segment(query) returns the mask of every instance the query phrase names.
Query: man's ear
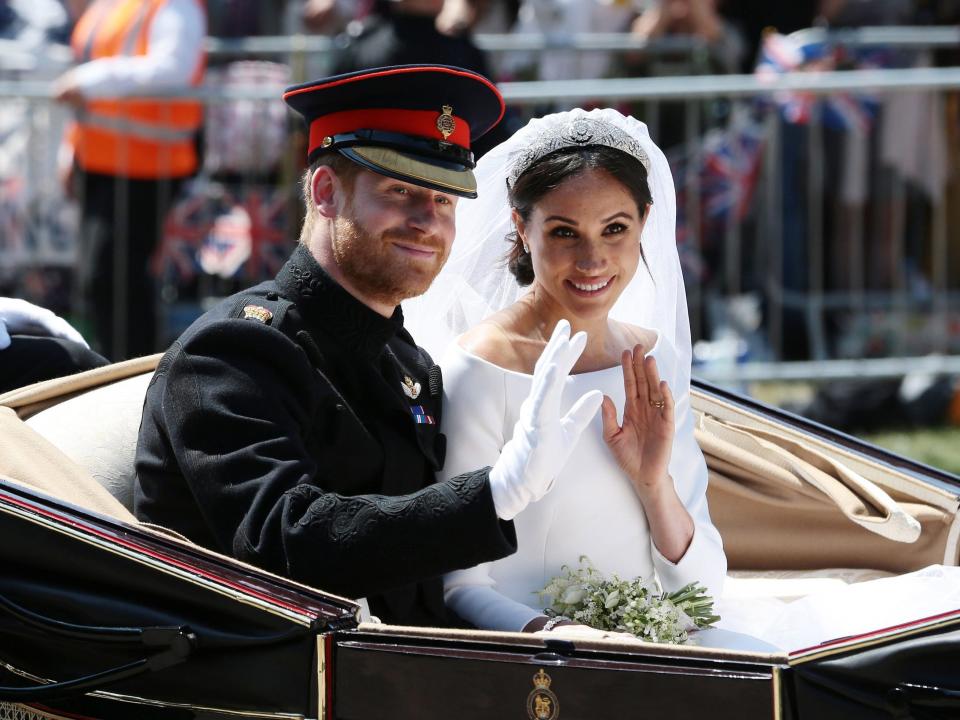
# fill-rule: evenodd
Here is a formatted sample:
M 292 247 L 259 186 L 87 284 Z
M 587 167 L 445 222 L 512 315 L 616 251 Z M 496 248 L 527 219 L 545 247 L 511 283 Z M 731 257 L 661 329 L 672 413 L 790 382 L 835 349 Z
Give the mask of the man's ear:
M 328 166 L 321 165 L 313 173 L 310 179 L 311 187 L 311 198 L 320 215 L 325 218 L 332 219 L 338 215 L 338 203 L 342 189 L 342 184 L 333 169 Z

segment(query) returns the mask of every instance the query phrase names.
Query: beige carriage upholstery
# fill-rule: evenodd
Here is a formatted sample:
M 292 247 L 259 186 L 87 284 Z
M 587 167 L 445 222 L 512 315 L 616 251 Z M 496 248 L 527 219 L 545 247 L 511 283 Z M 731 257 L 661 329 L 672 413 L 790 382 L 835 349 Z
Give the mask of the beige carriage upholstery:
M 905 472 L 786 427 L 717 398 L 694 391 L 693 403 L 698 415 L 697 438 L 706 457 L 709 473 L 708 499 L 711 515 L 721 534 L 731 570 L 799 570 L 825 568 L 867 568 L 897 573 L 913 571 L 931 564 L 957 565 L 960 558 L 960 508 L 956 492 L 924 483 Z
M 0 407 L 0 480 L 28 486 L 33 489 L 76 505 L 125 522 L 135 522 L 134 517 L 128 508 L 92 477 L 86 469 L 45 438 L 22 422 L 10 407 Z
M 144 395 L 160 354 L 108 366 L 76 375 L 43 382 L 0 395 L 0 476 L 25 484 L 78 505 L 127 522 L 136 522 L 132 512 L 132 492 L 134 476 L 134 458 Z
M 153 373 L 144 373 L 102 386 L 93 391 L 81 394 L 66 402 L 51 406 L 31 416 L 25 423 L 42 436 L 53 440 L 60 450 L 90 472 L 94 479 L 126 508 L 132 511 L 135 452 L 144 396 Z
M 762 594 L 794 596 L 799 581 L 810 575 L 778 572 L 812 570 L 817 577 L 855 581 L 871 575 L 848 573 L 847 568 L 903 573 L 936 563 L 957 565 L 959 527 L 957 494 L 913 479 L 907 474 L 763 419 L 728 402 L 694 391 L 693 402 L 697 417 L 697 437 L 706 457 L 710 475 L 709 499 L 711 514 L 723 538 L 731 570 L 754 581 L 746 590 L 766 587 Z M 71 498 L 79 505 L 94 503 L 99 511 L 131 522 L 134 454 L 144 393 L 160 356 L 151 356 L 32 386 L 0 396 L 0 405 L 15 410 L 19 419 L 0 406 L 0 434 L 11 439 L 0 450 L 0 476 L 31 484 L 50 494 Z M 25 460 L 30 453 L 37 458 L 36 464 Z

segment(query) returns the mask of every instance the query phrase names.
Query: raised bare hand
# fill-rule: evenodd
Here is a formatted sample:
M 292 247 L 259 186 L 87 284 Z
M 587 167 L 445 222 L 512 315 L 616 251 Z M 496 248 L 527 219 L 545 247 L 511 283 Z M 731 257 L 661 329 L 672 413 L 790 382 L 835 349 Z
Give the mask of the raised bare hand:
M 605 396 L 602 405 L 603 435 L 619 466 L 628 476 L 641 499 L 668 481 L 668 469 L 674 434 L 674 402 L 668 384 L 660 379 L 655 359 L 651 356 L 644 357 L 643 348 L 638 345 L 631 351 L 624 351 L 621 357 L 624 378 L 625 402 L 622 425 L 618 425 L 616 408 L 611 398 Z

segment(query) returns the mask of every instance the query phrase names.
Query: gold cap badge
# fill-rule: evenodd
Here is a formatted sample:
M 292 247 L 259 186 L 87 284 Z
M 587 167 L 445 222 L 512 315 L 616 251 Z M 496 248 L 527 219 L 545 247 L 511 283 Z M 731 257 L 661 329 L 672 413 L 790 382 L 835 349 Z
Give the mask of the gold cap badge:
M 452 115 L 453 108 L 448 105 L 442 105 L 442 114 L 437 117 L 436 126 L 443 136 L 445 141 L 456 129 L 456 121 Z
M 264 307 L 256 305 L 248 305 L 243 308 L 243 315 L 244 319 L 250 319 L 258 321 L 265 324 L 269 323 L 273 317 L 273 313 L 268 309 Z

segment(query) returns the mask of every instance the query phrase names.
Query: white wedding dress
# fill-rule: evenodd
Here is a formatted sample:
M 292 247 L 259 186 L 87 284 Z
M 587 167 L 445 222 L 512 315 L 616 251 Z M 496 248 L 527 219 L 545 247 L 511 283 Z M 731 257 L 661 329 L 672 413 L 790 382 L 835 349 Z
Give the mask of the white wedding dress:
M 404 303 L 405 324 L 421 345 L 441 360 L 445 386 L 443 430 L 448 437 L 444 478 L 494 463 L 513 431 L 520 405 L 530 390 L 531 376 L 503 369 L 461 349 L 453 339 L 525 293 L 503 265 L 506 234 L 514 229 L 505 180 L 530 149 L 545 141 L 578 145 L 594 120 L 626 133 L 641 146 L 649 161 L 648 180 L 654 201 L 642 234 L 646 270 L 640 268 L 611 310 L 610 319 L 657 331 L 659 337 L 652 352 L 676 399 L 676 431 L 670 470 L 680 497 L 696 524 L 692 543 L 679 563 L 670 563 L 652 546 L 643 509 L 627 478 L 620 472 L 603 440 L 599 414 L 583 434 L 551 492 L 516 516 L 518 553 L 499 561 L 446 575 L 445 594 L 449 607 L 479 628 L 519 630 L 542 611 L 538 591 L 567 565 L 575 568 L 583 554 L 602 572 L 628 578 L 657 576 L 664 588 L 674 589 L 694 580 L 706 585 L 722 618 L 717 628 L 695 633 L 696 644 L 752 650 L 796 650 L 842 636 L 874 631 L 960 608 L 960 568 L 935 566 L 910 574 L 849 584 L 840 577 L 804 579 L 801 597 L 781 600 L 783 593 L 756 592 L 768 583 L 783 589 L 780 580 L 725 578 L 726 563 L 719 534 L 710 519 L 706 501 L 707 467 L 694 437 L 689 392 L 691 346 L 686 301 L 676 242 L 676 201 L 670 166 L 642 123 L 610 109 L 571 110 L 536 119 L 483 157 L 476 168 L 479 199 L 457 204 L 457 238 L 446 266 L 424 297 Z M 599 389 L 610 396 L 622 413 L 623 397 L 622 371 L 619 367 L 568 377 L 562 411 L 588 390 Z M 618 149 L 633 151 L 628 143 Z
M 833 578 L 786 581 L 804 586 L 802 597 L 781 598 L 755 589 L 772 583 L 725 577 L 726 563 L 719 534 L 710 519 L 706 500 L 707 468 L 694 436 L 689 391 L 676 393 L 676 434 L 669 468 L 679 495 L 695 523 L 694 539 L 678 564 L 666 560 L 653 545 L 640 501 L 603 441 L 599 413 L 583 433 L 569 461 L 550 492 L 514 518 L 519 551 L 501 560 L 448 574 L 445 578 L 445 602 L 461 617 L 479 628 L 518 631 L 542 613 L 543 605 L 537 593 L 566 566 L 576 567 L 583 555 L 601 572 L 627 579 L 656 576 L 664 588 L 671 591 L 693 581 L 703 583 L 715 600 L 715 611 L 722 617 L 716 627 L 692 635 L 693 644 L 753 651 L 795 651 L 841 637 L 873 631 L 960 609 L 960 567 L 933 566 L 913 573 L 856 582 L 880 574 L 854 570 Z M 455 342 L 444 355 L 444 424 L 448 449 L 443 478 L 495 463 L 501 447 L 511 438 L 521 402 L 529 392 L 532 376 L 501 368 L 466 351 Z M 584 393 L 597 388 L 612 398 L 621 413 L 623 404 L 623 371 L 618 367 L 569 376 L 563 396 L 562 412 Z M 673 387 L 678 384 L 676 354 L 661 335 L 652 350 L 663 378 Z
M 686 383 L 677 376 L 678 359 L 672 347 L 660 336 L 650 354 L 656 358 L 662 379 L 683 391 L 676 393 L 676 434 L 669 469 L 679 496 L 696 524 L 693 538 L 684 556 L 675 564 L 663 557 L 651 541 L 643 508 L 627 477 L 619 469 L 602 436 L 602 422 L 599 412 L 583 433 L 566 466 L 547 495 L 514 518 L 519 551 L 499 561 L 448 574 L 445 578 L 445 598 L 450 609 L 479 628 L 519 631 L 544 608 L 537 594 L 551 578 L 561 573 L 564 566 L 576 567 L 583 555 L 600 571 L 627 579 L 657 576 L 664 589 L 675 590 L 694 580 L 705 585 L 710 593 L 719 598 L 727 566 L 719 534 L 709 518 L 706 499 L 707 469 L 693 433 L 693 420 Z M 501 448 L 512 436 L 522 400 L 528 396 L 532 379 L 530 375 L 504 369 L 469 353 L 454 342 L 441 361 L 444 378 L 443 429 L 448 438 L 447 455 L 442 474 L 445 478 L 496 462 Z M 611 397 L 622 415 L 624 396 L 622 368 L 618 367 L 569 376 L 564 392 L 562 413 L 586 391 L 598 389 Z
M 718 628 L 759 638 L 781 650 L 794 651 L 810 648 L 832 640 L 870 633 L 960 610 L 960 567 L 933 565 L 910 573 L 881 577 L 885 573 L 868 570 L 837 570 L 812 580 L 786 580 L 803 589 L 800 596 L 781 599 L 762 593 L 764 581 L 760 581 L 761 593 L 752 592 L 751 581 L 728 577 L 728 593 L 715 604 L 715 610 L 721 617 Z

